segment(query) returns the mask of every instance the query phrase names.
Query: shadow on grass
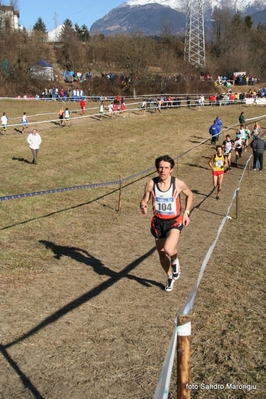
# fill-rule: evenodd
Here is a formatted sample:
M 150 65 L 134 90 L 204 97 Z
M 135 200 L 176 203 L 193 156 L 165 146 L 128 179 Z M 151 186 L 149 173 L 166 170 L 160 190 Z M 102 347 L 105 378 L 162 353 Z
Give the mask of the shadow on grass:
M 125 278 L 136 281 L 147 288 L 153 285 L 157 286 L 162 289 L 164 288 L 163 284 L 157 282 L 153 280 L 144 279 L 134 276 L 130 276 L 129 273 L 137 267 L 140 263 L 151 255 L 156 250 L 155 246 L 146 253 L 131 263 L 119 272 L 116 272 L 103 265 L 101 261 L 89 254 L 88 252 L 78 248 L 61 246 L 45 240 L 40 240 L 39 242 L 54 252 L 56 259 L 60 259 L 61 256 L 67 256 L 75 260 L 93 268 L 96 273 L 109 276 L 110 278 L 91 290 L 70 302 L 63 307 L 44 319 L 43 321 L 23 335 L 9 344 L 5 345 L 6 349 L 26 339 L 35 334 L 42 329 L 55 322 L 71 311 L 77 308 L 91 299 L 94 298 L 107 289 L 122 279 Z
M 59 260 L 62 256 L 66 256 L 91 268 L 97 273 L 101 275 L 105 275 L 110 278 L 86 293 L 78 297 L 50 315 L 37 325 L 17 339 L 5 345 L 0 345 L 1 352 L 9 364 L 17 374 L 26 389 L 30 391 L 35 399 L 42 399 L 43 397 L 37 389 L 21 370 L 16 363 L 7 352 L 7 349 L 27 339 L 58 320 L 65 315 L 100 294 L 122 279 L 125 278 L 133 280 L 146 287 L 151 287 L 153 284 L 161 289 L 165 289 L 162 284 L 150 279 L 142 279 L 129 273 L 133 270 L 154 252 L 157 249 L 154 247 L 144 254 L 132 262 L 119 272 L 115 272 L 107 267 L 98 259 L 89 254 L 87 251 L 79 248 L 57 245 L 51 241 L 40 240 L 39 242 L 54 253 L 54 257 Z
M 19 132 L 17 133 L 23 134 L 22 130 L 18 129 L 19 128 L 14 128 L 14 131 Z
M 44 398 L 30 380 L 22 371 L 18 366 L 17 364 L 8 353 L 5 347 L 6 346 L 0 345 L 0 351 L 6 360 L 16 373 L 21 380 L 25 388 L 29 390 L 35 399 L 44 399 Z
M 155 246 L 146 253 L 128 265 L 122 270 L 119 272 L 115 272 L 107 267 L 98 259 L 89 254 L 87 251 L 79 248 L 57 245 L 51 241 L 40 240 L 39 242 L 54 253 L 54 257 L 59 260 L 63 256 L 67 256 L 74 260 L 92 268 L 97 273 L 101 275 L 105 275 L 109 277 L 109 279 L 91 290 L 70 302 L 46 318 L 39 324 L 17 339 L 5 345 L 0 345 L 1 352 L 9 364 L 20 378 L 25 388 L 29 390 L 35 399 L 42 399 L 43 397 L 36 388 L 20 369 L 15 361 L 8 354 L 7 349 L 24 340 L 32 336 L 44 328 L 58 320 L 65 315 L 98 295 L 122 279 L 125 278 L 133 280 L 146 287 L 154 285 L 162 289 L 165 287 L 162 284 L 150 279 L 144 279 L 128 274 L 133 270 L 144 260 L 150 256 L 156 249 Z
M 28 164 L 32 164 L 33 163 L 28 160 L 24 158 L 16 157 L 12 157 L 12 161 L 13 160 L 26 163 Z
M 61 122 L 60 121 L 56 121 L 52 120 L 51 123 L 58 126 L 61 126 Z
M 202 204 L 211 196 L 215 189 L 214 187 L 210 192 L 209 194 L 198 193 L 200 192 L 197 190 L 192 190 L 193 194 L 196 194 L 204 196 L 203 200 L 201 201 L 191 209 L 191 215 L 194 209 L 199 209 Z
M 240 165 L 239 163 L 237 164 L 236 162 L 232 162 L 231 165 L 232 168 L 244 169 L 244 165 Z
M 204 140 L 207 138 L 205 137 L 195 135 L 193 136 L 195 139 Z
M 210 170 L 210 168 L 202 166 L 198 164 L 188 163 L 184 164 L 191 167 L 195 167 L 207 170 Z
M 209 194 L 201 193 L 197 191 L 199 190 L 192 190 L 193 193 L 196 194 L 204 196 L 203 200 L 201 201 L 191 209 L 191 215 L 194 209 L 198 209 L 202 211 L 202 212 L 209 213 L 213 215 L 222 216 L 224 216 L 224 214 L 215 212 L 215 211 L 208 209 L 200 209 L 201 205 L 212 195 L 215 190 L 215 188 L 213 188 L 210 192 Z M 217 202 L 216 198 L 215 201 Z

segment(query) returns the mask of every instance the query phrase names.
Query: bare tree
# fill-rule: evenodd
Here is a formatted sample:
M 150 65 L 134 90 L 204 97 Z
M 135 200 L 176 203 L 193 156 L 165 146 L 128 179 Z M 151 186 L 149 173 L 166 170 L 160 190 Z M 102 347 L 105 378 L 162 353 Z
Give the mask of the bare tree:
M 117 47 L 117 61 L 119 61 L 121 67 L 127 70 L 134 96 L 136 95 L 136 88 L 141 79 L 146 75 L 147 71 L 147 66 L 150 65 L 150 62 L 153 56 L 152 39 L 144 36 L 140 33 L 137 33 L 131 36 L 122 36 L 116 38 L 118 46 Z

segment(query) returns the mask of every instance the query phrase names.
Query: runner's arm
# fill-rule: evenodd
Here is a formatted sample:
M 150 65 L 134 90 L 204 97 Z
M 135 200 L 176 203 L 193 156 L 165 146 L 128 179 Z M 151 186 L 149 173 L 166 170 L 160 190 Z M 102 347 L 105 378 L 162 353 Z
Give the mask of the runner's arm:
M 213 164 L 214 156 L 209 160 L 208 164 L 213 171 Z
M 189 220 L 190 213 L 192 206 L 193 198 L 193 194 L 184 181 L 178 180 L 177 181 L 177 185 L 176 185 L 179 190 L 179 192 L 182 192 L 185 196 L 186 197 L 185 202 L 185 210 L 183 216 L 183 225 L 186 226 L 190 223 L 190 218 Z
M 150 199 L 152 190 L 153 188 L 153 180 L 149 180 L 146 185 L 144 190 L 144 194 L 140 202 L 140 207 L 141 213 L 146 214 L 147 214 L 148 208 L 148 203 Z

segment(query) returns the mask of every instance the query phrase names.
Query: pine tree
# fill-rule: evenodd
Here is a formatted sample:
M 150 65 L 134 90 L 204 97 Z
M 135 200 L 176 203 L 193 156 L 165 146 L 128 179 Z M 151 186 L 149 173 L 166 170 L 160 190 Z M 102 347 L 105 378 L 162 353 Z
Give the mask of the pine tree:
M 46 26 L 41 17 L 39 17 L 37 21 L 33 27 L 33 30 L 38 32 L 47 33 Z

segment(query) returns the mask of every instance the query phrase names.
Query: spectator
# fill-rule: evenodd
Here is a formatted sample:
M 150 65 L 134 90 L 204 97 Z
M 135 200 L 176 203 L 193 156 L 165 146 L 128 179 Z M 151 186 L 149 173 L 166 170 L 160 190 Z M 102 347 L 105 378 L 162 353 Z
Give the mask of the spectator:
M 251 145 L 253 152 L 253 170 L 256 171 L 257 160 L 258 162 L 259 160 L 259 167 L 260 173 L 263 169 L 263 155 L 266 148 L 266 142 L 259 137 L 257 136 L 259 135 L 254 134 L 254 138 L 251 144 Z
M 215 119 L 213 123 L 210 127 L 209 130 L 209 135 L 210 133 L 212 137 L 211 138 L 211 144 L 214 144 L 215 145 L 218 140 L 219 132 L 220 127 L 217 125 Z
M 221 119 L 217 116 L 215 120 L 215 122 L 218 126 L 219 133 L 220 133 L 222 125 L 222 123 Z
M 223 96 L 224 95 L 220 94 L 217 99 L 218 101 L 218 105 L 221 106 L 222 106 L 223 98 Z
M 239 123 L 240 125 L 244 125 L 245 124 L 245 120 L 244 111 L 242 111 L 239 116 Z
M 39 163 L 37 161 L 40 145 L 42 141 L 41 137 L 37 131 L 37 129 L 33 129 L 32 133 L 29 134 L 27 138 L 27 141 L 31 150 L 33 157 L 32 164 L 33 164 L 37 165 Z

